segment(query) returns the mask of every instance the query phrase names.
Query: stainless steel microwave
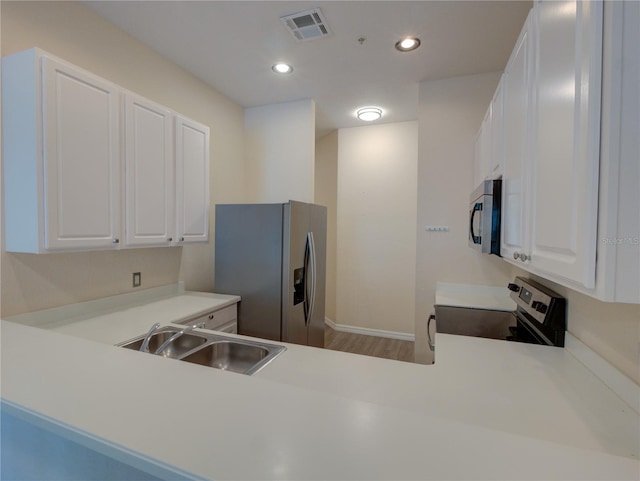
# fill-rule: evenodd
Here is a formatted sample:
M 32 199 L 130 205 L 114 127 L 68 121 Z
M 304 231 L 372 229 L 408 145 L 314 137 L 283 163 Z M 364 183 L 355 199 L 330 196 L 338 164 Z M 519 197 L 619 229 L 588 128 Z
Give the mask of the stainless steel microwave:
M 483 253 L 500 255 L 500 228 L 501 206 L 501 179 L 495 180 L 486 180 L 479 186 L 474 191 L 470 197 L 469 214 L 469 246 Z

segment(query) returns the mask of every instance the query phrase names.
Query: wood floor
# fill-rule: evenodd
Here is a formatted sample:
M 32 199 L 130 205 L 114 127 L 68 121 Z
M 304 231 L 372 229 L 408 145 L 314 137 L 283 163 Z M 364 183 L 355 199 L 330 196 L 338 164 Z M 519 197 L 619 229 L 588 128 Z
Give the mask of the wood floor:
M 337 331 L 326 325 L 325 328 L 325 348 L 333 350 L 346 352 L 402 361 L 410 362 L 414 362 L 414 342 L 364 335 L 343 332 Z

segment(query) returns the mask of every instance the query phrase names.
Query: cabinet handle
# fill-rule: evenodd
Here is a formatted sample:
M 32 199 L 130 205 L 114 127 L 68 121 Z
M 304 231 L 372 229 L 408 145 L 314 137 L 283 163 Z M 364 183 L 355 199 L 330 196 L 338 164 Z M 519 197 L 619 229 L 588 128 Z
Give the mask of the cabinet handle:
M 181 237 L 180 240 L 180 242 L 183 242 L 184 241 L 184 237 Z
M 531 260 L 531 256 L 527 255 L 523 253 L 521 254 L 520 255 L 520 260 L 523 262 L 527 262 L 525 261 Z
M 520 256 L 520 253 L 518 252 L 514 252 L 513 255 L 514 260 L 518 260 Z
M 113 244 L 117 244 L 119 243 L 119 239 L 117 238 L 113 238 L 112 241 Z
M 212 320 L 214 318 L 214 314 L 210 314 L 208 317 L 209 320 Z
M 169 242 L 172 242 L 173 241 L 172 237 L 170 237 L 166 240 Z

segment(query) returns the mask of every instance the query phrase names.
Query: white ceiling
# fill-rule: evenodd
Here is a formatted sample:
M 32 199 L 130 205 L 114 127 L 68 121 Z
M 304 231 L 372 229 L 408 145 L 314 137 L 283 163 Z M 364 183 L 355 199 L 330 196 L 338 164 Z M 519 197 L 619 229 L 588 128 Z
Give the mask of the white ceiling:
M 417 119 L 418 85 L 421 81 L 503 70 L 531 5 L 530 1 L 316 1 L 236 1 L 89 1 L 85 5 L 244 107 L 252 107 L 311 97 L 316 101 L 318 135 L 340 128 L 362 125 L 353 115 L 357 107 L 376 104 L 385 110 L 383 123 Z M 300 43 L 295 40 L 278 19 L 282 16 L 320 6 L 333 35 L 324 38 Z M 422 39 L 422 46 L 414 52 L 400 53 L 394 49 L 395 42 L 408 34 Z M 277 60 L 293 64 L 294 73 L 278 77 L 270 68 Z M 367 38 L 362 46 L 358 41 L 359 36 Z

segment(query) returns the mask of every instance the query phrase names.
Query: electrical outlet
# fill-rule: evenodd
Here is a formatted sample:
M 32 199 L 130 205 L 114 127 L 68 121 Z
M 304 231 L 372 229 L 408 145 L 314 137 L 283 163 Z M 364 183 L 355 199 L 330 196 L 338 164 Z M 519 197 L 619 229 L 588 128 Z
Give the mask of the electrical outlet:
M 132 283 L 133 287 L 137 287 L 141 286 L 141 273 L 139 272 L 134 272 L 133 275 L 133 281 Z

